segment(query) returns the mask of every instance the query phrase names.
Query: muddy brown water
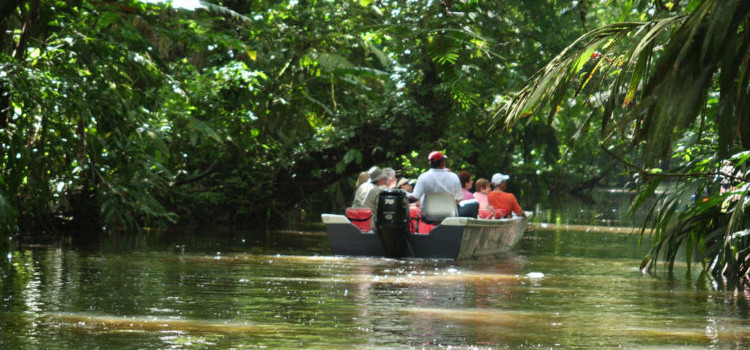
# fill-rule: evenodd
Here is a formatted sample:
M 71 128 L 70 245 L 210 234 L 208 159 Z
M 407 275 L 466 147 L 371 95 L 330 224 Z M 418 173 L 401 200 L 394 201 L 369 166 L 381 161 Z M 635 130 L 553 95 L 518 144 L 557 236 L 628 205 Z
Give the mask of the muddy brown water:
M 640 246 L 629 221 L 601 213 L 601 205 L 590 208 L 580 204 L 573 213 L 536 207 L 536 221 L 513 252 L 487 259 L 463 261 L 412 259 L 354 258 L 330 256 L 323 227 L 271 233 L 270 240 L 251 232 L 194 230 L 100 237 L 94 242 L 69 242 L 54 245 L 22 246 L 0 255 L 0 349 L 268 349 L 417 349 L 428 348 L 479 349 L 531 348 L 558 349 L 649 348 L 741 349 L 750 347 L 749 294 L 716 290 L 710 280 L 686 274 L 686 264 L 678 264 L 676 273 L 670 277 L 664 268 L 648 275 L 638 269 L 647 247 Z

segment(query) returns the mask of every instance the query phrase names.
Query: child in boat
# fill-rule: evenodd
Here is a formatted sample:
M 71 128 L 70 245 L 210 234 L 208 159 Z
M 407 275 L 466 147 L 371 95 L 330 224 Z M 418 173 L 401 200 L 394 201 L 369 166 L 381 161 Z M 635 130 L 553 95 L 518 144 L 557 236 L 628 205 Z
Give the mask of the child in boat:
M 489 203 L 488 199 L 488 195 L 491 190 L 490 181 L 484 178 L 478 178 L 475 183 L 475 191 L 472 196 L 479 202 L 480 206 L 480 210 L 484 210 L 492 208 Z

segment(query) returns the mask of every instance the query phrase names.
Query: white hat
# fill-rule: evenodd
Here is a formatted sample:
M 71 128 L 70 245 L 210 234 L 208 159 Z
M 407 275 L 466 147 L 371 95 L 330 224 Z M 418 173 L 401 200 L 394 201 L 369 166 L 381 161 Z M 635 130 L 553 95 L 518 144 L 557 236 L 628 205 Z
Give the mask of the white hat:
M 491 179 L 491 183 L 493 186 L 497 186 L 510 179 L 510 175 L 505 175 L 501 173 L 494 173 Z
M 376 166 L 371 167 L 368 172 L 369 173 L 370 181 L 372 182 L 376 182 L 382 179 L 386 178 L 386 174 L 378 167 Z

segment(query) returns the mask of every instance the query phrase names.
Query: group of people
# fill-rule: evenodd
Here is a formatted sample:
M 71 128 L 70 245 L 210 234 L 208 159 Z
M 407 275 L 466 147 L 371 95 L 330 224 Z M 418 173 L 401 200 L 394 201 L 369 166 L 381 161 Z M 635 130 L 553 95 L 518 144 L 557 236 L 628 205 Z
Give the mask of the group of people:
M 521 216 L 525 215 L 514 194 L 507 192 L 507 186 L 510 176 L 502 173 L 494 173 L 490 181 L 484 178 L 477 179 L 474 193 L 469 192 L 480 204 L 480 210 L 488 210 L 499 209 Z M 470 182 L 471 179 L 470 174 L 468 174 Z
M 365 207 L 377 211 L 377 197 L 384 189 L 395 188 L 403 190 L 413 205 L 419 206 L 423 204 L 426 196 L 433 193 L 448 193 L 452 195 L 456 203 L 458 216 L 477 217 L 480 210 L 501 210 L 514 213 L 519 216 L 525 216 L 514 194 L 505 191 L 510 176 L 500 173 L 494 174 L 490 180 L 479 178 L 474 185 L 471 174 L 466 171 L 461 171 L 457 174 L 450 171 L 446 166 L 446 156 L 437 150 L 429 154 L 430 169 L 419 175 L 416 181 L 408 178 L 397 179 L 395 171 L 391 168 L 381 168 L 374 166 L 366 172 L 362 172 L 359 177 L 352 207 Z M 475 191 L 471 192 L 473 186 Z

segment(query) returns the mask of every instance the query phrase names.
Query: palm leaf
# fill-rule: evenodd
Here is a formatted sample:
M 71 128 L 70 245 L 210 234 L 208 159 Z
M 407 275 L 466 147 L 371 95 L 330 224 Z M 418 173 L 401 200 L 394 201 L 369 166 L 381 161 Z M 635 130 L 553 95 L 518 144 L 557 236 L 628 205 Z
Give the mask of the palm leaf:
M 569 83 L 576 77 L 595 51 L 610 51 L 612 46 L 622 40 L 630 33 L 648 24 L 642 23 L 617 23 L 588 32 L 567 47 L 543 68 L 536 72 L 514 98 L 500 108 L 492 117 L 494 127 L 504 126 L 508 127 L 516 123 L 519 119 L 532 113 L 536 110 L 550 106 L 552 114 L 561 101 L 570 87 Z
M 207 1 L 197 0 L 192 0 L 186 4 L 178 7 L 187 10 L 193 10 L 204 9 L 237 19 L 244 22 L 252 22 L 252 19 L 237 12 L 232 10 L 225 6 L 217 5 Z M 161 3 L 166 4 L 169 6 L 174 6 L 174 0 L 136 0 L 138 1 L 148 3 Z
M 687 127 L 695 123 L 703 110 L 708 93 L 714 83 L 713 77 L 718 73 L 719 79 L 735 79 L 731 71 L 720 69 L 719 63 L 727 50 L 736 50 L 736 35 L 742 24 L 748 17 L 750 9 L 748 2 L 706 0 L 699 5 L 672 34 L 670 40 L 665 45 L 665 49 L 656 62 L 654 71 L 648 78 L 643 91 L 644 98 L 639 104 L 646 110 L 644 114 L 627 113 L 626 118 L 633 120 L 643 117 L 643 122 L 638 137 L 646 141 L 644 149 L 645 160 L 652 164 L 670 154 L 672 144 L 675 136 L 680 134 Z M 725 157 L 729 154 L 729 132 L 723 132 L 720 137 L 718 152 Z M 722 96 L 719 103 L 737 104 L 735 100 Z M 727 120 L 718 120 L 722 125 L 718 128 L 731 128 L 732 123 Z
M 570 45 L 531 78 L 521 90 L 492 116 L 493 125 L 509 127 L 525 116 L 548 109 L 549 117 L 554 116 L 561 101 L 572 91 L 581 92 L 583 87 L 592 84 L 593 80 L 587 78 L 576 88 L 570 85 L 581 72 L 588 53 L 597 50 L 619 58 L 618 62 L 605 66 L 600 61 L 593 65 L 593 70 L 610 70 L 615 78 L 608 85 L 609 95 L 605 104 L 601 131 L 606 134 L 616 131 L 610 127 L 629 128 L 638 120 L 633 138 L 644 141 L 644 160 L 651 165 L 669 155 L 674 138 L 695 122 L 705 105 L 706 97 L 714 82 L 713 77 L 718 74 L 723 83 L 720 106 L 724 106 L 718 120 L 724 129 L 720 136 L 720 150 L 722 155 L 727 156 L 733 136 L 744 130 L 739 123 L 730 123 L 737 109 L 746 110 L 748 91 L 739 94 L 733 86 L 739 81 L 747 81 L 747 60 L 748 46 L 747 29 L 742 29 L 750 15 L 750 2 L 735 0 L 703 0 L 689 15 L 668 17 L 645 23 L 617 23 L 588 32 Z M 613 124 L 609 123 L 616 112 L 620 121 Z M 746 36 L 741 41 L 736 35 L 744 30 Z M 750 131 L 744 133 L 750 138 Z

